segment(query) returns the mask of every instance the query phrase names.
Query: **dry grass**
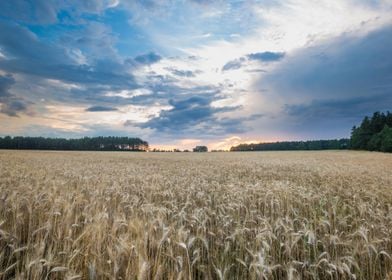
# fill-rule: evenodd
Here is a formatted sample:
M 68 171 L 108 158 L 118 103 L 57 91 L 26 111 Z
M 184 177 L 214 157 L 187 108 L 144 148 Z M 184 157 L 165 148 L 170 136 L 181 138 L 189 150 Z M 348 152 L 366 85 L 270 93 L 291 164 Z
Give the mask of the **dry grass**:
M 392 155 L 362 152 L 284 152 L 184 154 L 57 152 L 0 151 L 0 279 L 35 279 L 385 279 L 392 270 Z

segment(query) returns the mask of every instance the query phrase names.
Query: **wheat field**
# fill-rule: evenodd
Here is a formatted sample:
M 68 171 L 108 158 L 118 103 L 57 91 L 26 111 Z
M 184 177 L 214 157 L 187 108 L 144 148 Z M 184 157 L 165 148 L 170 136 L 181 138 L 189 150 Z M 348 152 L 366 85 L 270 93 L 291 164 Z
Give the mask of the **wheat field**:
M 200 153 L 53 152 L 32 151 L 0 151 L 0 279 L 388 279 L 392 274 L 392 154 L 340 151 L 305 152 Z

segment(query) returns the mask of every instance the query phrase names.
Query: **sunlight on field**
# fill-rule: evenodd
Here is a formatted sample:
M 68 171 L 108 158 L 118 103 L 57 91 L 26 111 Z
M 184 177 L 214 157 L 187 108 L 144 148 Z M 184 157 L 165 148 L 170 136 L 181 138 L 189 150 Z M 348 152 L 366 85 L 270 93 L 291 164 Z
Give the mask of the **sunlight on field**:
M 385 279 L 392 271 L 392 154 L 360 152 L 270 152 L 238 153 L 161 153 L 0 151 L 0 279 L 37 279 Z

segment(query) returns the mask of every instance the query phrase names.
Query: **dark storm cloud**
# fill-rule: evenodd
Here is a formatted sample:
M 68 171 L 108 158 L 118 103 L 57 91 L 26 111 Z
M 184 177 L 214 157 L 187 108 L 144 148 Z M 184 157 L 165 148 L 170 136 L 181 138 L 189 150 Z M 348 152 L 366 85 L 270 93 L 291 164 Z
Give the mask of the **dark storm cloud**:
M 86 109 L 87 112 L 103 112 L 118 111 L 118 109 L 114 107 L 105 106 L 95 105 L 97 106 L 92 106 Z
M 388 93 L 376 94 L 372 96 L 365 96 L 342 99 L 320 100 L 314 100 L 308 104 L 286 105 L 285 108 L 285 112 L 292 116 L 299 117 L 310 120 L 323 118 L 334 119 L 332 118 L 339 119 L 352 118 L 356 119 L 363 118 L 363 116 L 368 115 L 376 111 L 384 111 L 391 110 L 392 100 L 392 94 Z M 392 84 L 390 89 L 392 92 Z
M 216 114 L 226 112 L 234 111 L 240 108 L 238 106 L 230 107 L 213 107 L 211 103 L 216 100 L 217 97 L 210 95 L 200 95 L 178 100 L 170 100 L 169 103 L 172 107 L 171 109 L 161 111 L 158 117 L 152 118 L 147 122 L 140 125 L 143 128 L 151 128 L 160 132 L 167 132 L 172 134 L 193 133 L 202 133 L 205 135 L 209 135 L 219 133 L 223 131 L 227 133 L 231 132 L 238 131 L 242 124 L 241 120 L 220 119 Z
M 133 77 L 125 71 L 125 66 L 115 60 L 108 59 L 100 59 L 93 61 L 90 65 L 82 64 L 78 64 L 69 54 L 66 49 L 58 45 L 43 42 L 38 39 L 37 36 L 26 28 L 16 24 L 0 21 L 0 46 L 6 57 L 5 59 L 0 59 L 0 69 L 10 73 L 21 73 L 31 75 L 45 79 L 55 79 L 67 82 L 91 85 L 105 85 L 108 87 L 118 87 L 128 89 L 136 88 L 137 87 Z
M 2 113 L 12 117 L 17 117 L 19 113 L 27 111 L 28 107 L 26 103 L 26 102 L 10 93 L 11 86 L 15 84 L 15 81 L 12 75 L 7 74 L 9 75 L 0 75 L 0 100 L 1 106 L 0 113 Z
M 129 70 L 131 68 L 120 61 L 111 46 L 115 40 L 111 36 L 110 31 L 97 23 L 92 26 L 88 24 L 85 30 L 77 29 L 78 33 L 73 32 L 66 33 L 72 38 L 60 37 L 60 42 L 43 40 L 27 28 L 19 24 L 4 20 L 0 20 L 0 48 L 3 55 L 0 59 L 0 70 L 19 77 L 17 82 L 14 86 L 19 97 L 12 95 L 1 99 L 2 106 L 1 113 L 11 116 L 17 116 L 21 113 L 30 113 L 38 103 L 44 104 L 47 100 L 54 100 L 67 104 L 94 104 L 98 106 L 115 108 L 120 105 L 132 103 L 130 99 L 105 96 L 108 91 L 113 92 L 139 88 Z M 87 50 L 85 62 L 80 63 L 73 54 L 76 45 L 76 49 Z M 69 88 L 60 83 L 53 83 L 48 80 L 56 80 L 73 85 Z M 100 107 L 89 109 L 98 111 Z M 45 101 L 35 102 L 38 98 Z M 99 45 L 95 47 L 94 42 Z
M 266 98 L 285 100 L 286 104 L 283 109 L 286 118 L 295 119 L 295 130 L 300 131 L 314 131 L 322 127 L 332 135 L 346 131 L 346 135 L 340 133 L 340 136 L 347 136 L 351 127 L 359 122 L 364 116 L 376 111 L 390 110 L 392 102 L 392 61 L 391 57 L 392 41 L 392 26 L 386 26 L 361 37 L 354 34 L 346 34 L 333 40 L 293 53 L 273 71 L 264 74 L 257 84 L 257 86 Z M 268 94 L 273 92 L 273 96 Z
M 391 57 L 392 41 L 392 26 L 387 26 L 379 30 L 374 31 L 363 37 L 347 34 L 339 38 L 314 47 L 299 51 L 283 63 L 275 70 L 264 76 L 260 81 L 259 86 L 271 86 L 277 93 L 289 97 L 293 95 L 301 98 L 322 99 L 346 98 L 362 96 L 371 97 L 381 93 L 390 92 L 392 84 L 392 61 Z
M 12 117 L 18 117 L 18 113 L 24 112 L 28 110 L 27 104 L 20 100 L 11 100 L 6 103 L 4 103 L 0 111 L 2 113 Z
M 6 76 L 0 75 L 0 98 L 5 98 L 10 96 L 9 90 L 11 87 L 15 82 L 15 81 L 12 76 L 13 75 L 4 75 Z

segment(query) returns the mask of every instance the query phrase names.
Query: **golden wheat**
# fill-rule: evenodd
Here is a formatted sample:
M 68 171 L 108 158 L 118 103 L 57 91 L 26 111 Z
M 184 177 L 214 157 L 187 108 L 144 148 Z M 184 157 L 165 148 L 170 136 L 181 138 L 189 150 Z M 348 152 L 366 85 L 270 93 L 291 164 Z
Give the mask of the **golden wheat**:
M 278 152 L 181 154 L 80 152 L 0 151 L 0 279 L 17 279 L 385 279 L 392 274 L 392 155 L 366 152 Z

